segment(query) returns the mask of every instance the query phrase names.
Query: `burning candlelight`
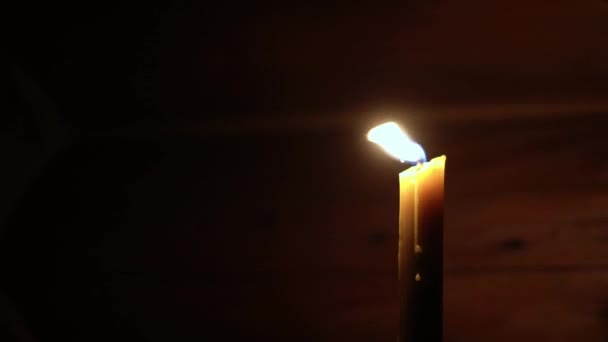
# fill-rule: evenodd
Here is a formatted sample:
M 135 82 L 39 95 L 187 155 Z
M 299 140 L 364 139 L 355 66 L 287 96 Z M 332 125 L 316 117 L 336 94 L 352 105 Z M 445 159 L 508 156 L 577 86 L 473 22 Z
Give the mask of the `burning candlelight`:
M 442 342 L 443 312 L 443 224 L 445 155 L 426 162 L 426 156 L 422 147 L 410 139 L 404 131 L 394 122 L 388 122 L 370 130 L 367 136 L 369 140 L 381 146 L 387 153 L 403 162 L 416 164 L 399 174 L 400 192 L 398 268 L 400 304 L 400 342 Z
M 388 122 L 374 128 L 369 131 L 367 136 L 368 140 L 377 144 L 385 150 L 390 155 L 398 159 L 402 162 L 407 162 L 416 163 L 422 161 L 426 161 L 426 156 L 424 151 L 420 145 L 412 141 L 402 129 L 395 122 Z

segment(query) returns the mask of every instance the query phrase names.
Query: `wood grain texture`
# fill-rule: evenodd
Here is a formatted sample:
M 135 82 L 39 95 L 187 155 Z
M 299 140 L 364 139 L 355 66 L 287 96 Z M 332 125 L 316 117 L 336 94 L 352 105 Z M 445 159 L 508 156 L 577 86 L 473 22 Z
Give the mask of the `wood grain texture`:
M 289 117 L 295 114 L 351 112 L 367 108 L 413 106 L 496 105 L 526 103 L 569 106 L 573 104 L 605 103 L 608 73 L 605 61 L 608 55 L 604 37 L 608 34 L 608 7 L 602 0 L 564 1 L 535 0 L 524 3 L 501 0 L 489 3 L 479 0 L 412 1 L 395 1 L 346 3 L 310 1 L 299 5 L 271 1 L 260 4 L 215 4 L 184 2 L 167 5 L 157 2 L 91 11 L 82 9 L 79 17 L 69 16 L 67 9 L 59 5 L 48 6 L 35 15 L 27 5 L 12 13 L 6 20 L 21 28 L 22 38 L 10 37 L 8 50 L 30 65 L 70 122 L 84 130 L 108 129 L 127 124 L 171 124 L 177 119 L 196 122 L 256 116 Z M 504 111 L 483 112 L 482 117 L 504 117 Z
M 395 341 L 397 329 L 397 258 L 398 172 L 404 169 L 365 140 L 366 129 L 384 120 L 400 121 L 431 156 L 447 154 L 445 341 L 573 341 L 606 342 L 608 338 L 608 141 L 605 137 L 608 108 L 608 4 L 602 0 L 567 1 L 447 0 L 358 3 L 260 3 L 154 2 L 97 7 L 92 11 L 54 3 L 35 8 L 21 2 L 6 21 L 22 34 L 9 37 L 6 50 L 48 95 L 79 141 L 54 157 L 27 193 L 23 191 L 34 177 L 24 169 L 39 169 L 43 136 L 26 137 L 32 124 L 21 117 L 32 113 L 12 85 L 5 93 L 18 98 L 15 113 L 2 119 L 0 216 L 9 213 L 0 251 L 2 287 L 36 339 L 102 342 L 115 341 Z M 36 91 L 30 102 L 43 104 Z M 14 198 L 23 199 L 14 212 Z
M 194 341 L 212 335 L 232 339 L 393 341 L 397 329 L 396 236 L 398 200 L 397 174 L 402 168 L 365 140 L 363 132 L 336 130 L 330 133 L 202 137 L 83 141 L 55 162 L 11 222 L 4 260 L 20 260 L 21 268 L 9 263 L 4 270 L 16 280 L 8 288 L 38 336 L 66 335 L 76 340 L 101 340 L 119 336 L 141 341 L 172 340 Z M 607 120 L 599 114 L 574 118 L 458 123 L 416 122 L 411 129 L 430 154 L 447 153 L 446 272 L 446 341 L 571 340 L 576 337 L 598 342 L 606 340 L 607 250 L 606 230 L 607 184 L 603 132 Z M 52 280 L 47 291 L 39 293 L 37 285 Z M 42 311 L 39 302 L 50 303 Z
M 605 341 L 607 332 L 606 308 L 608 303 L 606 288 L 608 279 L 608 272 L 565 272 L 552 274 L 515 274 L 485 275 L 470 277 L 451 277 L 446 280 L 445 305 L 446 341 L 484 341 L 488 340 L 505 341 L 519 340 L 524 341 L 570 341 L 578 339 L 593 341 Z
M 143 341 L 159 341 L 169 339 L 192 341 L 220 336 L 233 340 L 256 339 L 311 341 L 353 340 L 358 341 L 394 341 L 396 337 L 398 311 L 396 282 L 393 276 L 373 274 L 325 274 L 305 273 L 285 275 L 269 274 L 225 274 L 213 277 L 202 272 L 198 275 L 160 274 L 156 276 L 115 275 L 100 281 L 69 281 L 61 285 L 56 297 L 54 319 L 58 322 L 56 329 L 67 335 L 99 341 L 99 331 Z M 445 284 L 445 342 L 494 340 L 501 341 L 532 341 L 541 340 L 561 342 L 583 339 L 587 341 L 605 341 L 608 299 L 605 289 L 608 284 L 608 272 L 566 272 L 553 274 L 513 274 L 462 276 L 447 276 Z M 80 314 L 75 322 L 74 313 Z

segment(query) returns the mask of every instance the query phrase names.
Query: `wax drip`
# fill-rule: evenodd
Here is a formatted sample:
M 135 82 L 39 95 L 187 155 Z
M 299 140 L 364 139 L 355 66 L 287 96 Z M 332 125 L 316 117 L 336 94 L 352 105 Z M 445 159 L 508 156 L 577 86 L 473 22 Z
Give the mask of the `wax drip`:
M 415 254 L 422 254 L 422 248 L 419 242 L 419 189 L 418 172 L 422 167 L 422 163 L 419 162 L 416 166 L 415 172 L 414 191 L 414 246 L 414 250 Z

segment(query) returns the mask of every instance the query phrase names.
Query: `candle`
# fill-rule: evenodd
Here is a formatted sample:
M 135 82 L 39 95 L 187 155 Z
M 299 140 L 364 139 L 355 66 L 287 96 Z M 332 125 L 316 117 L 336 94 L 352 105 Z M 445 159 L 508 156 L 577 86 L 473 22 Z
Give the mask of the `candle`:
M 438 342 L 442 340 L 443 315 L 442 301 L 443 287 L 443 217 L 445 156 L 435 158 L 428 162 L 422 148 L 414 142 L 394 123 L 387 123 L 372 129 L 367 136 L 369 140 L 378 144 L 390 154 L 405 162 L 417 163 L 399 174 L 400 193 L 398 267 L 400 307 L 400 342 Z
M 400 322 L 400 342 L 437 342 L 442 340 L 443 248 L 443 213 L 444 191 L 444 170 L 446 157 L 442 156 L 425 163 L 420 163 L 399 174 L 400 190 L 399 236 L 399 276 L 401 313 Z

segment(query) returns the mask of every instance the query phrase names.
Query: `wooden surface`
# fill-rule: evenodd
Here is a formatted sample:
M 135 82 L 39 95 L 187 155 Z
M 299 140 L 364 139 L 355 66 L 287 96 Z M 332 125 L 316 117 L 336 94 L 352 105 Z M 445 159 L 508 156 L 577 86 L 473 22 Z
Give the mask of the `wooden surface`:
M 198 122 L 202 117 L 223 120 L 251 116 L 313 116 L 322 113 L 333 118 L 338 112 L 348 116 L 355 111 L 397 110 L 403 108 L 486 104 L 505 107 L 532 102 L 536 107 L 605 104 L 608 81 L 606 36 L 608 32 L 608 4 L 601 0 L 565 1 L 535 0 L 526 2 L 469 0 L 421 1 L 420 0 L 347 3 L 310 1 L 298 5 L 273 1 L 258 3 L 201 3 L 184 1 L 168 4 L 159 1 L 93 8 L 55 3 L 42 6 L 35 11 L 25 3 L 16 3 L 17 11 L 6 11 L 6 22 L 21 30 L 7 39 L 7 54 L 30 68 L 48 91 L 66 118 L 82 129 L 116 128 L 127 123 L 138 124 L 160 122 L 169 125 L 180 119 Z M 504 110 L 484 111 L 484 117 L 504 117 Z M 539 114 L 542 110 L 526 111 L 528 115 Z M 67 15 L 73 10 L 80 15 Z
M 209 336 L 226 336 L 236 339 L 261 339 L 393 341 L 397 330 L 396 265 L 397 173 L 402 167 L 384 156 L 358 132 L 347 130 L 299 136 L 197 137 L 150 140 L 91 140 L 76 145 L 51 168 L 11 228 L 12 253 L 23 261 L 25 269 L 11 269 L 31 282 L 20 290 L 24 296 L 52 278 L 50 299 L 39 293 L 28 300 L 33 311 L 32 324 L 37 327 L 52 314 L 53 331 L 91 340 L 117 335 L 151 341 L 172 339 L 192 341 Z M 599 115 L 584 115 L 576 118 L 476 124 L 420 125 L 420 136 L 431 155 L 443 150 L 448 156 L 446 226 L 446 268 L 445 307 L 446 341 L 521 340 L 569 341 L 576 337 L 590 341 L 606 341 L 608 299 L 608 252 L 605 222 L 608 199 L 602 132 L 608 121 Z M 35 304 L 46 297 L 53 305 L 42 310 Z M 225 159 L 226 153 L 235 153 L 238 157 Z M 40 231 L 35 226 L 42 225 L 50 230 Z
M 21 30 L 5 43 L 13 61 L 2 75 L 2 92 L 10 100 L 0 104 L 0 149 L 1 289 L 7 300 L 0 303 L 0 328 L 41 341 L 198 341 L 207 339 L 245 341 L 396 341 L 398 313 L 397 276 L 398 173 L 404 168 L 364 139 L 367 128 L 388 118 L 402 123 L 431 156 L 447 154 L 445 250 L 445 341 L 608 341 L 608 139 L 607 64 L 608 4 L 601 0 L 527 2 L 466 0 L 342 6 L 316 5 L 202 5 L 185 3 L 109 6 L 71 16 L 58 3 L 35 14 L 25 5 L 8 20 Z

